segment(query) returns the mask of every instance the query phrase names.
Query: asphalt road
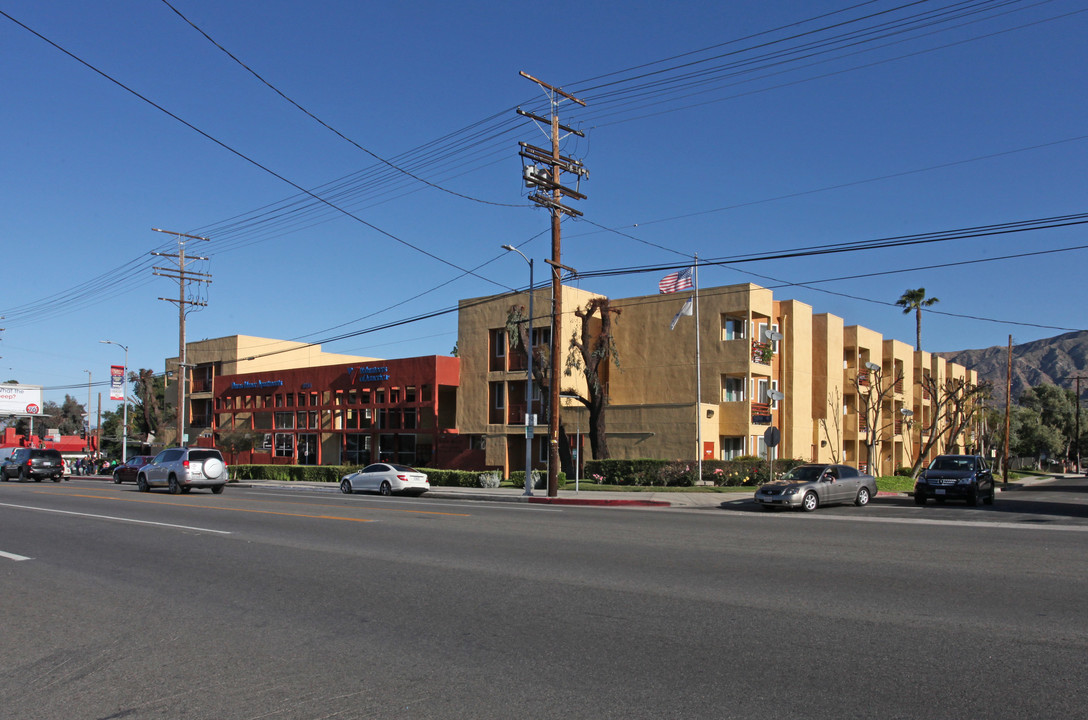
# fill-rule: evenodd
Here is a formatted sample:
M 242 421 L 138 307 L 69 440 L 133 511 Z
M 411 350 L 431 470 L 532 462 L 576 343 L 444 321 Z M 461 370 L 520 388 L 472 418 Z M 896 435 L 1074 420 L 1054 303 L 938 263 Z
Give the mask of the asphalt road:
M 825 508 L 813 514 L 759 512 L 742 500 L 718 508 L 688 511 L 607 509 L 344 495 L 329 491 L 229 488 L 222 496 L 198 491 L 180 497 L 78 479 L 60 484 L 0 484 L 0 716 L 14 718 L 965 718 L 1088 717 L 1088 622 L 1085 618 L 1088 489 L 1081 481 L 1001 494 L 994 508 L 913 507 L 909 499 L 881 498 L 866 508 Z

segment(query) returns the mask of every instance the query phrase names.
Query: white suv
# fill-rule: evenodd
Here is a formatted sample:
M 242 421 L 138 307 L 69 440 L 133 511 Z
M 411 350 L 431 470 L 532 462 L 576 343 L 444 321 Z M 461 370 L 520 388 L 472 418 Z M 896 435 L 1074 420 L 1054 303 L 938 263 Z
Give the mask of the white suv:
M 187 493 L 193 488 L 210 488 L 212 492 L 217 494 L 222 492 L 229 478 L 227 467 L 220 452 L 214 449 L 200 448 L 170 448 L 162 451 L 149 463 L 140 468 L 137 478 L 137 487 L 142 492 L 146 492 L 152 487 L 167 487 L 172 494 Z

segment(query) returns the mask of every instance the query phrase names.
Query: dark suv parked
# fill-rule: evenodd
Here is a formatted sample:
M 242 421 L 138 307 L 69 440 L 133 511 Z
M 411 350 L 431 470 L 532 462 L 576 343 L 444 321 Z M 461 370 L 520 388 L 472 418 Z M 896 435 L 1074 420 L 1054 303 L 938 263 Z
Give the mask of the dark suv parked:
M 921 473 L 915 485 L 914 496 L 916 504 L 924 506 L 929 498 L 942 502 L 947 499 L 965 500 L 968 505 L 977 505 L 979 499 L 986 504 L 993 504 L 995 496 L 995 488 L 993 475 L 985 459 L 981 456 L 961 455 L 940 455 L 932 461 L 928 468 Z
M 56 482 L 61 482 L 64 469 L 64 461 L 59 451 L 51 449 L 17 448 L 0 470 L 0 480 L 19 479 L 22 483 L 32 479 L 36 482 L 40 482 L 44 478 L 49 478 Z

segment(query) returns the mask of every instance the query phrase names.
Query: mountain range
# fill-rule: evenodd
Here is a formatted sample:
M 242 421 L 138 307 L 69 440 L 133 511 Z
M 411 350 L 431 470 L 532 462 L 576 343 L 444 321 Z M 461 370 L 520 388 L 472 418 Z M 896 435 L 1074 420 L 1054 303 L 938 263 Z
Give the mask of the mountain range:
M 1012 399 L 1016 399 L 1024 389 L 1046 383 L 1071 389 L 1075 387 L 1074 377 L 1083 376 L 1082 393 L 1088 392 L 1088 331 L 1077 331 L 1012 346 Z M 1008 346 L 995 346 L 989 348 L 938 353 L 941 357 L 977 371 L 980 380 L 989 381 L 993 386 L 993 398 L 1004 402 L 1008 367 Z

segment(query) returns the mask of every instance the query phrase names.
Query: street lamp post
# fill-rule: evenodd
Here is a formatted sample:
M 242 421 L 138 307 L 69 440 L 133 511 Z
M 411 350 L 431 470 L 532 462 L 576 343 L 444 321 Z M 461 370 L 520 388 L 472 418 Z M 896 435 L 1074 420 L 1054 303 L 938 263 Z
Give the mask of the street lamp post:
M 128 346 L 109 340 L 99 341 L 104 344 L 112 344 L 121 347 L 124 351 L 124 358 L 122 403 L 123 409 L 122 464 L 127 463 L 127 448 L 128 436 L 127 432 L 128 428 L 127 423 L 127 405 L 128 401 L 127 392 L 127 375 Z
M 517 253 L 528 263 L 530 283 L 529 288 L 529 311 L 527 340 L 527 359 L 525 434 L 526 438 L 524 496 L 532 496 L 532 450 L 533 416 L 533 394 L 532 390 L 533 376 L 533 300 L 534 292 L 533 259 L 526 257 L 520 250 L 508 244 L 500 246 L 505 250 Z

